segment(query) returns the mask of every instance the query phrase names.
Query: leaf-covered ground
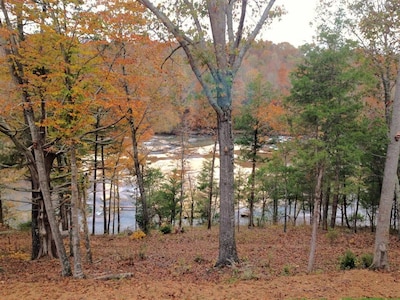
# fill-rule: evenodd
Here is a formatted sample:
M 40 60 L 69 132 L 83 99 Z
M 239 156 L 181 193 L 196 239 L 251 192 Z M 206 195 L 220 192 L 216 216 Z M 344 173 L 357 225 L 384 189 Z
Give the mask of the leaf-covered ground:
M 36 261 L 28 261 L 30 250 L 30 233 L 11 231 L 2 227 L 0 231 L 0 299 L 192 299 L 361 299 L 371 297 L 382 299 L 400 299 L 400 242 L 396 236 L 391 236 L 390 252 L 391 272 L 379 272 L 363 269 L 359 266 L 353 270 L 342 271 L 339 267 L 339 259 L 348 249 L 357 256 L 358 265 L 365 254 L 371 253 L 375 236 L 367 230 L 355 234 L 343 229 L 332 232 L 319 231 L 315 270 L 312 274 L 306 274 L 309 251 L 310 228 L 304 226 L 289 228 L 285 234 L 282 227 L 268 226 L 250 230 L 243 226 L 237 234 L 237 245 L 241 263 L 227 268 L 217 269 L 213 267 L 218 254 L 218 229 L 214 228 L 210 231 L 203 228 L 186 228 L 185 233 L 164 235 L 155 231 L 144 239 L 135 240 L 128 236 L 99 236 L 91 237 L 93 256 L 93 264 L 84 263 L 86 279 L 61 278 L 58 260 L 43 259 Z

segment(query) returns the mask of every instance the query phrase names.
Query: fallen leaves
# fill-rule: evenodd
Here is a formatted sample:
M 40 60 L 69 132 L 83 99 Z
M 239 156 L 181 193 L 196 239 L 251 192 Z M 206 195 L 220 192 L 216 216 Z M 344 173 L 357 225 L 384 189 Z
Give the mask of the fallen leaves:
M 358 257 L 373 250 L 374 234 L 367 230 L 355 234 L 343 229 L 337 229 L 337 235 L 332 243 L 325 230 L 319 232 L 316 258 L 316 272 L 307 276 L 306 271 L 311 231 L 308 226 L 290 227 L 285 234 L 282 227 L 268 227 L 248 230 L 244 226 L 236 233 L 238 253 L 242 263 L 221 269 L 213 267 L 218 254 L 218 227 L 209 231 L 201 227 L 185 228 L 185 233 L 164 235 L 156 231 L 145 237 L 134 241 L 128 236 L 92 236 L 91 241 L 94 259 L 97 263 L 83 265 L 87 279 L 62 278 L 59 273 L 58 260 L 43 259 L 36 261 L 27 261 L 21 258 L 29 254 L 30 233 L 14 232 L 0 235 L 0 299 L 42 299 L 46 298 L 69 299 L 224 299 L 260 299 L 315 298 L 338 299 L 346 297 L 400 297 L 400 243 L 396 236 L 391 236 L 390 252 L 391 272 L 377 272 L 361 269 L 346 271 L 339 271 L 339 257 L 349 249 Z

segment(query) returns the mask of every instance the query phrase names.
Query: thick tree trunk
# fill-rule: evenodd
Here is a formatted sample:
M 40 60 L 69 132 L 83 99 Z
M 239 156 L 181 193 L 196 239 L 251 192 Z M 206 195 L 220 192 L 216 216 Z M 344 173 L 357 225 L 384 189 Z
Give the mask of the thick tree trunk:
M 9 70 L 16 87 L 20 88 L 23 105 L 23 111 L 26 122 L 28 125 L 33 151 L 33 155 L 29 160 L 31 167 L 35 167 L 37 173 L 40 190 L 45 207 L 46 214 L 51 231 L 48 231 L 49 236 L 53 237 L 62 269 L 62 276 L 69 276 L 72 274 L 69 262 L 55 216 L 54 208 L 52 207 L 50 187 L 48 176 L 46 169 L 46 161 L 43 146 L 43 138 L 37 126 L 30 95 L 26 89 L 27 80 L 24 77 L 24 66 L 18 60 L 18 42 L 15 35 L 11 35 L 9 40 L 5 41 L 1 38 L 1 46 L 7 45 L 7 47 L 1 47 L 3 52 L 9 57 Z M 13 27 L 3 2 L 2 1 L 1 9 L 6 20 L 6 25 L 10 31 Z M 22 37 L 24 32 L 19 32 Z M 27 156 L 32 156 L 31 154 L 26 153 Z
M 32 220 L 32 246 L 31 259 L 37 259 L 48 256 L 49 258 L 54 258 L 58 257 L 56 246 L 52 233 L 44 203 L 42 194 L 40 191 L 40 186 L 38 174 L 34 165 L 36 163 L 32 161 L 29 167 L 30 173 L 32 192 L 32 210 L 31 214 Z M 45 157 L 45 166 L 48 185 L 51 179 L 49 178 L 52 166 L 55 156 L 54 154 L 48 153 Z
M 222 266 L 231 264 L 239 261 L 236 248 L 235 235 L 234 201 L 234 148 L 231 119 L 231 111 L 227 110 L 224 115 L 218 115 L 218 134 L 220 158 L 220 218 L 219 241 L 219 256 L 215 266 Z
M 398 71 L 395 95 L 393 105 L 392 116 L 390 124 L 390 131 L 389 135 L 390 139 L 386 156 L 383 180 L 378 214 L 375 238 L 374 257 L 372 268 L 377 269 L 389 269 L 389 263 L 388 257 L 389 243 L 390 214 L 395 193 L 395 188 L 397 177 L 398 162 L 400 151 L 400 71 Z
M 397 233 L 399 240 L 400 238 L 400 190 L 399 179 L 397 176 L 396 180 L 395 189 L 396 207 L 397 225 Z
M 38 174 L 40 190 L 42 194 L 49 225 L 50 225 L 51 233 L 56 246 L 59 259 L 61 264 L 63 276 L 69 276 L 72 274 L 70 265 L 56 220 L 54 209 L 51 200 L 51 194 L 46 169 L 46 165 L 42 142 L 34 119 L 32 108 L 28 106 L 24 111 L 25 116 L 29 126 L 33 144 L 36 169 Z M 27 105 L 31 103 L 28 100 Z

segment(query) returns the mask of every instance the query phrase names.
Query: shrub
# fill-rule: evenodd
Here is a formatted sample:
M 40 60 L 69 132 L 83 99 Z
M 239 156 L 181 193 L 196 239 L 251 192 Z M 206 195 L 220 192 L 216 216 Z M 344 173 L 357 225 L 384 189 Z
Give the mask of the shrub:
M 283 268 L 283 272 L 281 273 L 285 276 L 289 276 L 291 272 L 291 268 L 290 265 L 285 265 Z
M 31 230 L 32 226 L 32 222 L 30 221 L 26 221 L 28 222 L 20 223 L 18 226 L 19 230 L 23 231 L 27 231 Z
M 337 230 L 333 228 L 329 228 L 327 233 L 326 234 L 327 237 L 330 242 L 331 246 L 338 238 L 339 234 Z
M 165 224 L 167 225 L 163 225 L 160 227 L 160 231 L 164 234 L 168 234 L 172 232 L 172 228 L 171 225 Z
M 342 257 L 340 257 L 340 268 L 341 270 L 345 270 L 354 269 L 356 266 L 356 257 L 354 253 L 349 250 L 348 249 Z
M 361 268 L 368 268 L 372 265 L 373 261 L 373 254 L 369 253 L 365 253 L 367 254 L 363 254 L 360 259 L 361 260 L 360 265 Z
M 142 230 L 138 230 L 134 232 L 130 235 L 130 238 L 133 240 L 138 240 L 143 238 L 147 236 L 146 235 Z

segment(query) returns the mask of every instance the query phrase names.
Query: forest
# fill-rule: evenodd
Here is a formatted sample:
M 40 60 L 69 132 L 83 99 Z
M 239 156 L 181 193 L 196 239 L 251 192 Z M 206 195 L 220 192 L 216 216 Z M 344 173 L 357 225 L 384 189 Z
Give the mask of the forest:
M 370 246 L 367 268 L 388 271 L 390 264 L 400 267 L 390 253 L 399 247 L 400 231 L 400 193 L 398 175 L 400 127 L 400 11 L 396 0 L 340 0 L 340 5 L 332 6 L 328 0 L 319 1 L 315 41 L 297 48 L 287 43 L 276 44 L 256 38 L 263 27 L 285 16 L 284 3 L 275 4 L 274 0 L 253 2 L 216 0 L 163 2 L 145 0 L 133 1 L 115 0 L 107 1 L 44 0 L 32 1 L 0 0 L 0 170 L 0 224 L 6 233 L 18 219 L 17 204 L 24 200 L 31 208 L 29 221 L 19 223 L 19 229 L 27 227 L 29 231 L 29 261 L 43 261 L 46 257 L 58 262 L 62 277 L 85 278 L 85 266 L 97 259 L 90 246 L 103 238 L 129 235 L 129 240 L 152 241 L 176 234 L 189 238 L 201 227 L 212 234 L 218 255 L 212 266 L 234 268 L 243 263 L 236 241 L 247 231 L 258 241 L 256 230 L 272 227 L 286 234 L 303 228 L 309 240 L 305 251 L 308 257 L 299 262 L 309 275 L 316 271 L 321 236 L 335 236 L 339 233 L 368 235 Z M 179 151 L 174 153 L 176 168 L 167 172 L 153 166 L 155 158 L 150 156 L 149 142 L 156 136 L 174 136 Z M 120 189 L 128 183 L 136 189 L 131 200 L 137 226 L 134 231 L 121 230 L 121 210 Z M 188 169 L 188 159 L 195 153 L 190 141 L 205 136 L 210 142 L 201 167 L 195 170 Z M 95 237 L 95 220 L 100 210 L 102 218 L 102 237 Z M 29 200 L 6 198 L 11 191 L 29 194 Z M 138 258 L 152 259 L 139 250 Z M 200 265 L 204 260 L 203 254 L 196 254 Z M 245 218 L 246 226 L 238 224 L 239 218 Z

